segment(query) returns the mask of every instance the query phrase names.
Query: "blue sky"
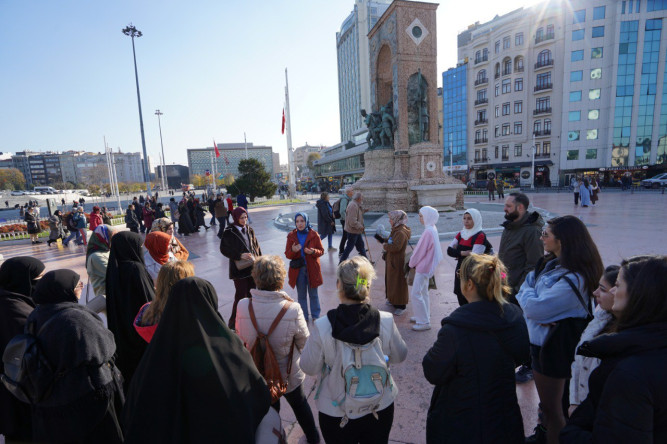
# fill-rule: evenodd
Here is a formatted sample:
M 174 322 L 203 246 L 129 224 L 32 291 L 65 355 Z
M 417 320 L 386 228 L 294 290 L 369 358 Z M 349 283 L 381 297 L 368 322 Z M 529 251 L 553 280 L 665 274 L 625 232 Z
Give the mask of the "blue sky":
M 130 39 L 120 32 L 131 21 L 145 36 L 135 40 L 147 151 L 157 163 L 160 146 L 156 108 L 161 110 L 166 163 L 186 163 L 186 149 L 228 142 L 242 142 L 244 130 L 250 143 L 272 146 L 281 156 L 281 163 L 286 163 L 286 139 L 280 132 L 284 93 L 284 68 L 289 70 L 293 147 L 305 144 L 327 146 L 340 142 L 335 34 L 355 4 L 350 0 L 286 0 L 226 1 L 121 0 L 109 2 L 74 0 L 0 0 L 0 152 L 82 149 L 102 152 L 104 135 L 109 145 L 127 152 L 142 151 Z M 438 67 L 441 72 L 456 64 L 456 36 L 468 23 L 487 20 L 535 0 L 511 0 L 501 3 L 489 0 L 478 0 L 474 9 L 462 2 L 442 1 L 438 9 Z M 490 11 L 480 16 L 478 11 Z

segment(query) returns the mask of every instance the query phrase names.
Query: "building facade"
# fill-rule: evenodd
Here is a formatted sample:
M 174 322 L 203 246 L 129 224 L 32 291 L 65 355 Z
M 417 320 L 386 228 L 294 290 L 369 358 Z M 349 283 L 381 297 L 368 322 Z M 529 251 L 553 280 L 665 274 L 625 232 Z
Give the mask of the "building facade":
M 211 173 L 217 170 L 217 175 L 232 173 L 235 177 L 239 176 L 238 168 L 240 161 L 246 159 L 246 144 L 242 143 L 217 144 L 221 156 L 216 158 L 213 147 L 188 149 L 187 152 L 189 170 L 191 177 L 195 175 L 205 175 L 207 170 Z M 273 157 L 272 146 L 254 146 L 253 143 L 247 143 L 247 153 L 248 158 L 256 158 L 262 163 L 269 174 L 274 178 Z
M 334 183 L 337 189 L 345 185 L 352 184 L 363 177 L 365 167 L 364 154 L 368 148 L 368 143 L 366 142 L 367 130 L 362 129 L 352 135 L 352 140 L 329 147 L 325 148 L 321 151 L 322 158 L 314 162 L 316 181 Z
M 80 151 L 67 151 L 60 155 L 62 170 L 62 182 L 90 184 L 104 184 L 109 183 L 109 179 L 106 154 L 100 153 L 95 153 Z M 116 169 L 116 177 L 119 183 L 144 183 L 143 161 L 140 153 L 123 153 L 119 150 L 113 153 L 113 159 Z
M 443 145 L 443 163 L 445 171 L 450 171 L 457 176 L 466 175 L 468 162 L 467 153 L 468 142 L 467 135 L 468 130 L 467 95 L 467 63 L 463 63 L 443 73 L 443 83 L 440 105 L 442 109 L 442 117 L 440 121 L 442 125 L 442 133 L 440 140 Z
M 165 165 L 165 169 L 167 181 L 168 188 L 173 189 L 180 189 L 182 186 L 182 184 L 188 184 L 190 180 L 189 175 L 189 168 L 184 165 L 173 164 L 169 165 Z M 161 180 L 162 172 L 162 168 L 160 167 L 156 169 L 157 180 Z
M 304 177 L 310 177 L 312 173 L 308 167 L 308 158 L 310 153 L 321 153 L 322 147 L 309 146 L 306 142 L 306 145 L 299 147 L 294 149 L 293 157 L 294 165 L 296 169 L 297 173 L 297 179 Z
M 338 68 L 339 103 L 341 141 L 346 142 L 352 139 L 353 133 L 361 128 L 364 124 L 359 110 L 364 109 L 371 113 L 369 50 L 368 34 L 388 7 L 392 0 L 355 0 L 354 8 L 350 15 L 346 18 L 336 36 Z

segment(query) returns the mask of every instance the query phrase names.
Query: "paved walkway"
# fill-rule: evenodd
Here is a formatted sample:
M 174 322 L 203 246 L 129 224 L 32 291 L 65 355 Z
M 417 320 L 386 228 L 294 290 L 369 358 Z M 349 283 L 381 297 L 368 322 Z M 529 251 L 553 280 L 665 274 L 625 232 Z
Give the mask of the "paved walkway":
M 573 214 L 581 218 L 588 226 L 606 265 L 617 263 L 623 258 L 635 254 L 667 254 L 667 238 L 664 233 L 667 216 L 667 196 L 654 193 L 610 193 L 601 195 L 601 200 L 596 207 L 584 208 L 574 206 L 571 193 L 530 194 L 531 203 L 554 214 Z M 394 319 L 409 348 L 407 361 L 392 368 L 400 393 L 396 402 L 395 418 L 390 442 L 401 443 L 425 443 L 425 423 L 432 390 L 432 386 L 425 380 L 421 367 L 422 358 L 435 340 L 438 329 L 417 333 L 410 329 L 409 318 L 413 313 L 410 305 L 403 316 Z M 219 309 L 224 318 L 228 320 L 233 300 L 234 288 L 227 276 L 228 262 L 219 252 L 219 242 L 213 230 L 202 231 L 181 240 L 191 252 L 197 275 L 211 281 L 217 290 L 220 303 Z M 37 257 L 45 263 L 48 271 L 59 268 L 71 268 L 86 278 L 83 247 L 71 245 L 67 248 L 48 247 L 44 244 L 33 246 L 27 241 L 0 242 L 0 253 L 7 257 L 26 255 Z M 278 207 L 267 207 L 251 211 L 252 222 L 264 254 L 277 254 L 284 258 L 285 232 L 274 226 L 274 219 L 281 213 L 285 214 L 314 208 L 311 203 Z M 452 291 L 455 262 L 447 257 L 438 268 L 436 278 L 439 289 L 431 292 L 432 325 L 437 326 L 441 319 L 459 306 Z M 336 306 L 338 302 L 335 290 L 335 274 L 338 253 L 327 253 L 321 259 L 324 283 L 319 292 L 323 312 Z M 536 421 L 537 394 L 532 382 L 516 387 L 522 410 L 526 433 L 530 432 Z M 305 443 L 305 439 L 288 405 L 282 405 L 281 412 L 290 443 Z M 376 267 L 379 276 L 372 287 L 372 303 L 384 310 L 384 267 L 380 259 Z M 491 213 L 495 224 L 503 207 L 503 202 L 488 203 L 486 198 L 469 198 L 466 203 Z M 307 378 L 305 385 L 314 413 L 318 413 L 312 400 L 315 378 Z M 372 255 L 377 261 L 381 253 L 380 245 L 369 236 Z M 497 252 L 500 236 L 491 234 L 490 240 Z M 296 299 L 296 292 L 289 287 L 285 290 Z M 444 251 L 450 241 L 444 241 L 440 244 Z M 341 238 L 337 237 L 333 240 L 336 246 Z M 446 218 L 454 213 L 442 213 Z M 485 221 L 487 229 L 493 226 Z

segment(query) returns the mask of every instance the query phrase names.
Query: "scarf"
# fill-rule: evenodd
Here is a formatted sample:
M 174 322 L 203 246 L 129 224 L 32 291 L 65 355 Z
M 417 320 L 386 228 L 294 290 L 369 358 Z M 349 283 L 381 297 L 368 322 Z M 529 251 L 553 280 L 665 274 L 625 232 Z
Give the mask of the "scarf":
M 36 286 L 33 299 L 38 304 L 55 304 L 65 302 L 79 303 L 74 291 L 80 281 L 80 275 L 69 269 L 59 269 L 47 273 L 41 278 Z
M 169 261 L 169 252 L 171 244 L 171 237 L 169 234 L 159 231 L 155 231 L 148 234 L 145 239 L 144 245 L 153 259 L 162 266 Z
M 97 252 L 107 252 L 110 250 L 111 238 L 114 233 L 113 228 L 108 225 L 103 224 L 97 226 L 94 231 L 89 241 L 88 246 L 86 252 L 86 262 L 92 253 Z
M 39 260 L 32 257 L 21 256 L 8 259 L 0 266 L 0 288 L 8 292 L 19 294 L 30 298 L 37 282 L 36 278 L 44 271 L 45 265 Z
M 482 217 L 480 212 L 476 209 L 469 209 L 464 212 L 464 214 L 469 214 L 472 218 L 474 223 L 473 228 L 469 229 L 463 228 L 460 233 L 461 239 L 464 240 L 470 239 L 473 236 L 483 230 L 482 223 Z
M 239 227 L 245 227 L 239 223 L 239 219 L 243 214 L 247 214 L 246 210 L 242 207 L 238 206 L 232 211 L 233 223 L 235 225 Z
M 295 224 L 296 226 L 296 218 L 300 216 L 305 220 L 306 224 L 305 229 L 301 231 L 297 230 L 298 232 L 303 233 L 307 233 L 312 227 L 310 224 L 308 215 L 304 212 L 297 212 L 294 218 Z
M 407 215 L 404 211 L 400 210 L 395 210 L 390 212 L 389 211 L 388 215 L 392 228 L 402 224 L 407 226 L 408 221 L 408 217 Z

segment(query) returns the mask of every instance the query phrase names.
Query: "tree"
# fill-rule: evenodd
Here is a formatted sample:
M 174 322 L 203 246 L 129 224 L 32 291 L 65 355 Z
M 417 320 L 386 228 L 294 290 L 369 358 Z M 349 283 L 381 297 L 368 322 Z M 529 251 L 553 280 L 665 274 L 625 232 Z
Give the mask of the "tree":
M 308 154 L 307 160 L 307 164 L 308 168 L 312 171 L 314 168 L 314 161 L 319 160 L 321 157 L 320 153 L 314 152 Z
M 234 181 L 233 191 L 237 194 L 241 191 L 245 192 L 252 202 L 257 197 L 264 197 L 269 198 L 273 196 L 278 186 L 271 181 L 271 175 L 265 169 L 263 164 L 259 160 L 252 158 L 240 160 L 238 170 L 241 176 Z
M 18 169 L 14 168 L 10 168 L 4 169 L 0 169 L 0 190 L 18 190 L 25 189 L 26 183 L 25 179 L 23 175 Z
M 235 181 L 235 176 L 231 173 L 226 173 L 223 179 L 216 181 L 220 185 L 224 185 L 225 187 L 229 187 L 233 185 Z
M 207 183 L 208 182 L 205 177 L 201 175 L 196 174 L 191 177 L 192 184 L 193 184 L 195 188 L 199 188 L 204 187 Z

